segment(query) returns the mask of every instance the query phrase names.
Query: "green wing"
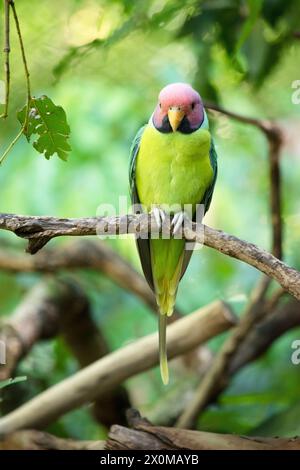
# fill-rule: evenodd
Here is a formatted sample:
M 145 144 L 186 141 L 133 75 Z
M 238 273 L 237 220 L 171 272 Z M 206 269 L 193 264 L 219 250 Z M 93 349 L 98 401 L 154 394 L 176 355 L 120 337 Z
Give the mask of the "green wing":
M 141 209 L 139 206 L 140 202 L 136 186 L 136 164 L 137 156 L 139 151 L 141 138 L 144 131 L 146 127 L 146 125 L 139 130 L 134 139 L 130 151 L 129 177 L 130 187 L 131 200 L 135 207 L 135 213 L 140 213 Z M 136 236 L 136 241 L 139 255 L 144 275 L 151 289 L 154 291 L 153 277 L 152 272 L 151 264 L 150 247 L 149 239 L 143 239 Z
M 217 177 L 218 168 L 217 165 L 217 154 L 215 148 L 215 146 L 213 140 L 211 141 L 210 154 L 210 161 L 213 171 L 213 177 L 212 181 L 205 194 L 201 203 L 203 203 L 205 207 L 205 213 L 207 212 L 210 206 L 214 190 Z
M 139 203 L 137 192 L 135 179 L 136 173 L 136 161 L 139 150 L 141 138 L 144 131 L 146 127 L 146 125 L 139 129 L 139 130 L 133 140 L 130 151 L 129 175 L 130 191 L 132 201 L 135 205 Z

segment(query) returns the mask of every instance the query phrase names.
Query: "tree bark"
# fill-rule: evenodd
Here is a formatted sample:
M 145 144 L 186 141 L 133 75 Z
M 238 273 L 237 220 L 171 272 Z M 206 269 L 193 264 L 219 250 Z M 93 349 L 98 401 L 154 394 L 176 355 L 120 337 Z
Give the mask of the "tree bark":
M 11 413 L 0 419 L 0 435 L 26 428 L 40 428 L 48 425 L 65 413 L 83 404 L 107 394 L 128 378 L 158 364 L 157 341 L 157 334 L 151 334 L 124 347 L 114 352 L 86 367 L 72 376 L 53 386 Z M 168 354 L 170 359 L 186 352 L 205 342 L 209 339 L 232 327 L 236 320 L 229 308 L 223 302 L 215 302 L 179 320 L 168 326 Z
M 62 439 L 48 433 L 34 430 L 27 430 L 13 433 L 6 436 L 0 441 L 0 450 L 103 450 L 105 445 L 105 441 L 78 441 L 71 439 Z
M 89 240 L 77 240 L 60 247 L 49 249 L 45 249 L 34 256 L 23 254 L 16 250 L 0 248 L 0 268 L 12 272 L 33 272 L 52 273 L 62 269 L 68 269 L 72 270 L 82 268 L 98 270 L 122 288 L 131 292 L 144 302 L 156 315 L 157 311 L 157 306 L 154 295 L 143 276 L 138 273 L 127 261 L 120 256 L 105 243 L 99 240 L 95 241 Z M 176 309 L 169 320 L 174 321 L 181 315 Z
M 173 428 L 151 426 L 143 424 L 134 429 L 131 429 L 116 425 L 111 428 L 105 447 L 108 450 L 204 450 L 300 450 L 300 438 L 270 438 L 241 436 L 226 434 L 218 434 L 214 433 Z
M 6 346 L 6 364 L 0 366 L 0 380 L 4 380 L 12 376 L 19 361 L 28 353 L 35 343 L 40 340 L 52 338 L 61 333 L 67 344 L 82 368 L 86 366 L 109 353 L 109 349 L 103 336 L 92 319 L 88 299 L 77 283 L 65 278 L 56 279 L 52 278 L 40 283 L 29 292 L 13 314 L 4 323 L 0 329 L 0 338 Z M 108 427 L 115 423 L 126 424 L 125 411 L 129 405 L 129 399 L 123 387 L 119 386 L 115 389 L 111 390 L 109 394 L 102 395 L 100 403 L 95 396 L 93 412 L 97 420 Z
M 76 219 L 61 219 L 49 217 L 22 216 L 10 214 L 0 214 L 0 229 L 9 230 L 21 237 L 29 240 L 28 251 L 34 254 L 53 238 L 60 236 L 79 236 L 96 235 L 114 236 L 127 233 L 138 234 L 158 233 L 159 229 L 150 214 L 131 215 L 116 217 L 99 217 Z M 300 301 L 300 272 L 284 263 L 271 254 L 251 243 L 242 240 L 234 236 L 207 226 L 189 222 L 185 224 L 183 231 L 184 238 L 189 241 L 200 243 L 215 249 L 227 255 L 249 264 L 276 281 L 288 292 Z M 170 223 L 167 219 L 162 228 L 163 233 L 171 235 Z

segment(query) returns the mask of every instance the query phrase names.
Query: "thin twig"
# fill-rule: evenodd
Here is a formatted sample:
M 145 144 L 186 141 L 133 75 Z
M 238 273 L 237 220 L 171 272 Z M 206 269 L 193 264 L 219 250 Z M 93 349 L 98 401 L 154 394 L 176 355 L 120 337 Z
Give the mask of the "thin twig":
M 274 133 L 272 138 L 269 138 L 269 171 L 270 175 L 269 179 L 270 183 L 270 204 L 272 231 L 272 252 L 277 258 L 282 259 L 282 241 L 283 235 L 281 209 L 281 182 L 280 159 L 280 155 L 282 140 L 280 131 L 278 129 L 278 133 Z
M 148 369 L 158 364 L 157 337 L 155 333 L 137 340 L 94 362 L 80 371 L 51 387 L 19 408 L 0 419 L 0 436 L 19 429 L 47 426 L 63 414 L 83 404 L 93 401 L 96 397 L 100 399 L 100 395 L 106 394 L 130 377 Z M 224 304 L 220 302 L 215 302 L 188 315 L 168 326 L 168 353 L 170 359 L 185 353 L 232 327 L 236 320 L 228 309 L 224 312 Z
M 23 40 L 14 1 L 13 0 L 9 0 L 9 4 L 12 10 L 15 23 L 20 46 L 21 54 L 24 68 L 26 83 L 27 96 L 26 105 L 26 109 L 24 122 L 20 130 L 16 136 L 13 140 L 9 145 L 2 155 L 0 159 L 0 165 L 2 164 L 14 146 L 19 140 L 23 133 L 26 133 L 28 125 L 29 119 L 29 115 L 31 96 L 31 91 L 30 76 L 27 62 Z
M 10 0 L 10 5 L 12 9 L 14 19 L 15 23 L 21 51 L 22 59 L 24 67 L 26 81 L 27 91 L 27 100 L 30 101 L 31 97 L 30 75 L 27 62 L 24 45 L 19 22 L 16 10 L 14 1 Z
M 4 39 L 4 60 L 5 82 L 5 94 L 4 111 L 1 115 L 0 118 L 7 118 L 8 114 L 9 101 L 10 89 L 10 63 L 9 59 L 10 49 L 10 19 L 9 0 L 3 0 L 4 6 L 4 28 L 5 32 Z
M 204 104 L 206 109 L 220 113 L 226 115 L 237 121 L 247 124 L 252 125 L 260 129 L 264 133 L 265 133 L 267 137 L 274 133 L 274 123 L 268 119 L 264 119 L 254 118 L 230 111 L 214 103 L 206 102 Z
M 206 103 L 205 106 L 208 110 L 212 110 L 225 115 L 237 121 L 254 126 L 261 130 L 264 134 L 268 141 L 269 150 L 268 154 L 269 162 L 270 186 L 270 209 L 272 229 L 272 252 L 277 258 L 282 259 L 282 234 L 283 230 L 282 226 L 281 205 L 281 185 L 280 162 L 280 154 L 282 143 L 282 131 L 277 123 L 271 121 L 266 119 L 259 119 L 241 115 L 237 113 L 232 112 L 212 103 Z

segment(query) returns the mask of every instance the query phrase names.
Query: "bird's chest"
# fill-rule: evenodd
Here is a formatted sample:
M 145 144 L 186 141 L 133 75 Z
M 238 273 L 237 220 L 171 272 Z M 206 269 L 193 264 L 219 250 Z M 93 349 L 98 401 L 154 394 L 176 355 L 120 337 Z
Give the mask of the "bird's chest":
M 209 131 L 202 129 L 188 135 L 179 133 L 162 134 L 153 128 L 147 127 L 142 137 L 139 153 L 137 157 L 136 178 L 136 183 L 140 201 L 150 209 L 151 204 L 161 205 L 166 204 L 195 204 L 201 201 L 206 190 L 212 180 L 213 172 L 210 161 L 209 152 L 211 140 Z

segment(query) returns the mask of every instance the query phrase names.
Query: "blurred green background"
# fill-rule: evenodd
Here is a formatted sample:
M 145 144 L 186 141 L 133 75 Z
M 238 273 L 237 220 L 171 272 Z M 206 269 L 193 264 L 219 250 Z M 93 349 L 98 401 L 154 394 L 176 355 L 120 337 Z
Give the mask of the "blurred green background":
M 194 85 L 205 100 L 217 102 L 231 111 L 260 118 L 272 118 L 279 121 L 285 131 L 285 141 L 282 154 L 284 239 L 285 260 L 295 267 L 300 267 L 299 248 L 300 106 L 292 103 L 292 83 L 299 78 L 300 41 L 296 34 L 299 30 L 300 4 L 297 0 L 243 0 L 198 1 L 157 0 L 136 2 L 127 0 L 97 0 L 33 1 L 17 0 L 17 6 L 31 74 L 33 95 L 46 94 L 65 109 L 70 126 L 72 151 L 66 163 L 53 156 L 48 162 L 22 138 L 0 169 L 0 212 L 72 217 L 95 216 L 100 203 L 118 204 L 119 195 L 128 195 L 128 160 L 130 144 L 138 128 L 147 121 L 155 105 L 159 90 L 169 82 L 185 81 Z M 259 130 L 220 115 L 210 117 L 219 158 L 219 176 L 211 208 L 205 223 L 251 241 L 266 249 L 270 247 L 269 193 L 267 143 Z M 294 435 L 300 432 L 298 394 L 300 383 L 300 368 L 291 364 L 291 341 L 300 337 L 300 329 L 288 333 L 278 340 L 262 358 L 239 372 L 217 404 L 210 406 L 199 421 L 199 429 L 248 434 L 259 428 L 260 434 Z M 256 270 L 205 247 L 195 254 L 179 289 L 177 306 L 186 314 L 218 298 L 228 301 L 238 314 L 243 310 L 251 290 L 260 275 Z M 98 273 L 77 270 L 72 275 L 87 292 L 93 307 L 93 314 L 114 350 L 127 342 L 157 330 L 156 318 L 141 302 Z M 74 372 L 77 366 L 61 339 L 37 345 L 19 367 L 18 374 L 27 374 L 28 380 L 9 389 L 23 401 Z M 197 381 L 196 372 L 173 367 L 169 388 L 163 387 L 156 369 L 132 378 L 126 384 L 135 407 L 158 423 L 161 409 L 171 407 Z M 22 65 L 15 32 L 12 25 L 12 93 L 9 119 L 0 123 L 0 147 L 3 151 L 18 131 L 16 111 L 23 106 L 26 94 Z M 1 315 L 9 315 L 25 294 L 42 277 L 37 274 L 12 274 L 0 272 Z M 83 408 L 64 417 L 52 428 L 57 434 L 85 439 L 101 437 L 106 432 L 93 422 L 87 409 Z M 108 240 L 110 245 L 140 270 L 134 240 L 129 237 L 125 240 Z M 0 244 L 24 248 L 25 243 L 10 234 L 0 233 Z M 216 351 L 225 335 L 211 342 L 211 348 Z M 65 244 L 67 240 L 54 240 L 51 245 Z

